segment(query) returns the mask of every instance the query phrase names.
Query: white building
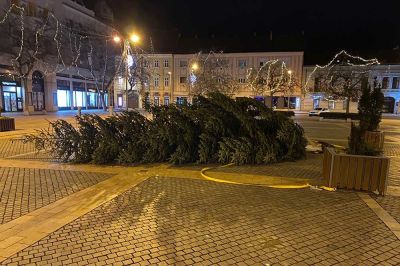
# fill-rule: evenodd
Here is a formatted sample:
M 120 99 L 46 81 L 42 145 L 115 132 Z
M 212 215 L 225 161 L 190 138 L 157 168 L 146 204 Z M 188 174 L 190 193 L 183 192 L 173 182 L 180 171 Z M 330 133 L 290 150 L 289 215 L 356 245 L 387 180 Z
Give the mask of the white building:
M 399 107 L 400 97 L 400 65 L 376 65 L 371 67 L 371 70 L 368 78 L 371 85 L 375 79 L 381 85 L 384 96 L 384 104 L 383 111 L 386 113 L 400 113 Z M 327 108 L 331 111 L 336 112 L 346 112 L 346 101 L 342 100 L 332 100 L 326 99 L 320 90 L 316 81 L 317 77 L 310 75 L 316 66 L 304 66 L 303 71 L 303 84 L 305 84 L 309 78 L 308 86 L 309 92 L 304 95 L 301 106 L 301 110 L 308 111 L 318 107 Z M 350 112 L 358 112 L 358 102 L 350 102 Z
M 157 104 L 182 103 L 191 101 L 190 85 L 188 87 L 188 80 L 192 72 L 192 68 L 191 64 L 196 61 L 197 54 L 157 54 L 148 56 L 150 62 L 148 64 L 151 75 L 149 87 L 149 92 L 150 102 Z M 246 84 L 247 83 L 246 76 L 250 68 L 260 68 L 265 62 L 278 59 L 284 61 L 293 74 L 296 79 L 301 80 L 303 68 L 303 52 L 258 52 L 256 53 L 225 53 L 214 55 L 220 60 L 224 60 L 227 66 L 226 71 L 231 77 L 244 85 L 236 93 L 233 97 L 252 97 L 270 104 L 270 98 L 260 95 L 255 95 Z M 299 88 L 290 98 L 289 101 L 283 95 L 277 94 L 275 98 L 276 108 L 285 108 L 300 109 L 301 97 L 301 92 Z M 115 101 L 118 107 L 122 108 L 126 106 L 125 85 L 125 80 L 121 78 L 115 82 Z M 141 104 L 141 99 L 137 96 L 130 96 L 128 107 L 133 108 L 138 108 Z
M 11 65 L 11 59 L 9 55 L 0 52 L 0 106 L 2 111 L 9 112 L 25 111 L 27 113 L 54 111 L 65 109 L 73 109 L 78 107 L 87 108 L 98 108 L 102 106 L 99 97 L 94 81 L 87 69 L 76 67 L 63 68 L 61 66 L 51 73 L 47 73 L 41 65 L 35 66 L 28 78 L 28 85 L 26 89 L 28 93 L 28 99 L 24 99 L 24 95 L 20 80 L 15 74 Z M 6 10 L 13 4 L 25 7 L 25 16 L 33 18 L 42 16 L 52 12 L 62 25 L 86 30 L 92 33 L 101 33 L 105 35 L 110 34 L 113 30 L 109 25 L 113 18 L 111 10 L 105 5 L 105 1 L 100 1 L 96 7 L 97 13 L 85 7 L 82 1 L 64 0 L 5 0 L 0 2 L 0 10 Z M 24 110 L 24 101 L 27 101 L 28 109 Z

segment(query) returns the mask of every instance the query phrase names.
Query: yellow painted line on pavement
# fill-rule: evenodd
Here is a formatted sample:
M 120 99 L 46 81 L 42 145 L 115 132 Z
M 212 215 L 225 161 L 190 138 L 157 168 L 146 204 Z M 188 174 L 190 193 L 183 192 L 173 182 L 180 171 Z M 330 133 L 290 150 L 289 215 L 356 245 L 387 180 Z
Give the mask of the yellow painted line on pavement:
M 317 187 L 309 184 L 308 183 L 303 185 L 270 185 L 258 184 L 244 183 L 214 178 L 206 174 L 206 172 L 213 169 L 224 168 L 229 167 L 234 165 L 234 163 L 231 163 L 226 165 L 215 167 L 211 167 L 203 168 L 201 171 L 201 175 L 204 179 L 209 180 L 215 182 L 229 184 L 253 186 L 259 186 L 272 188 L 279 189 L 296 189 L 313 188 L 320 189 L 328 191 L 336 191 L 336 188 L 332 188 L 324 186 Z

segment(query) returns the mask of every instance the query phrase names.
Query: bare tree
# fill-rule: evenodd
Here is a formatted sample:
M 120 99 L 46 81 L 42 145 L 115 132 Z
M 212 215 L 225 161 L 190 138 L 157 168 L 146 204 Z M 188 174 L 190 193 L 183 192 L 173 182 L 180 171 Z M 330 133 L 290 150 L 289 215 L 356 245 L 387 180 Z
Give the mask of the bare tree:
M 220 92 L 227 95 L 233 95 L 240 88 L 238 80 L 235 79 L 230 72 L 231 68 L 229 62 L 220 54 L 211 53 L 207 55 L 199 54 L 189 62 L 190 72 L 187 81 L 187 83 L 190 89 L 190 95 L 205 94 L 212 92 Z
M 324 92 L 334 100 L 342 100 L 346 101 L 346 113 L 349 113 L 350 107 L 350 101 L 357 101 L 361 95 L 362 91 L 362 86 L 363 82 L 368 82 L 369 70 L 364 67 L 350 66 L 344 66 L 336 65 L 332 67 L 326 72 L 320 75 L 320 87 L 323 93 Z
M 272 60 L 264 63 L 260 68 L 256 69 L 249 69 L 247 77 L 248 85 L 253 92 L 254 96 L 259 95 L 270 96 L 270 102 L 272 108 L 273 106 L 273 96 L 277 94 L 288 95 L 290 96 L 298 85 L 298 81 L 296 79 L 292 74 L 283 61 L 277 60 Z
M 39 14 L 29 14 L 25 8 L 13 4 L 5 13 L 4 19 L 0 25 L 0 29 L 2 36 L 9 36 L 2 40 L 0 47 L 1 51 L 9 56 L 13 68 L 17 76 L 21 78 L 21 82 L 24 89 L 25 98 L 24 105 L 24 110 L 27 111 L 31 101 L 28 91 L 28 78 L 32 73 L 35 66 L 42 65 L 44 68 L 49 67 L 54 67 L 57 63 L 58 54 L 57 51 L 59 39 L 59 25 L 57 20 L 47 12 Z

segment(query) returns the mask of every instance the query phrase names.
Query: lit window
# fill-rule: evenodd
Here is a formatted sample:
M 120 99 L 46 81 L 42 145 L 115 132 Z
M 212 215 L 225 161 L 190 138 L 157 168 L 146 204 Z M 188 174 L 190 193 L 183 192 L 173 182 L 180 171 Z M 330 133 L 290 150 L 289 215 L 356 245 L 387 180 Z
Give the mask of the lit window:
M 154 98 L 154 104 L 155 106 L 159 106 L 159 98 L 160 97 L 156 96 Z
M 164 99 L 164 105 L 168 106 L 169 104 L 169 96 L 165 96 Z

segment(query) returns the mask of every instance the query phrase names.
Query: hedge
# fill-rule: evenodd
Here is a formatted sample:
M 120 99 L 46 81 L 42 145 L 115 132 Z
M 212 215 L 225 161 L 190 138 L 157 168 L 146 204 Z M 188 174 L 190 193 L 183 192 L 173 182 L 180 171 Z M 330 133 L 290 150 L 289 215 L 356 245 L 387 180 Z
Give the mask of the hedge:
M 342 119 L 344 120 L 349 118 L 352 120 L 358 120 L 360 119 L 360 115 L 357 113 L 348 113 L 330 112 L 324 112 L 320 114 L 320 118 L 321 117 L 325 119 Z

